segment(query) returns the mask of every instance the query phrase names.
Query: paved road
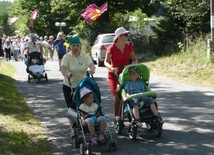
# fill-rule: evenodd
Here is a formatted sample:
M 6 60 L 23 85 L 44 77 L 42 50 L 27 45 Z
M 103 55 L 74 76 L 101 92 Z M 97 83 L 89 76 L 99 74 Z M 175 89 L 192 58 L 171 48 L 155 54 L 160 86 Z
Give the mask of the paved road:
M 151 76 L 150 85 L 151 88 L 158 93 L 157 101 L 159 106 L 159 110 L 165 122 L 163 128 L 164 130 L 161 138 L 156 138 L 150 133 L 143 130 L 139 132 L 138 139 L 134 141 L 129 139 L 126 128 L 121 136 L 116 135 L 113 130 L 113 112 L 112 103 L 113 99 L 108 87 L 106 79 L 107 71 L 104 67 L 98 67 L 97 72 L 94 76 L 101 90 L 103 110 L 108 120 L 108 125 L 112 132 L 114 138 L 117 141 L 118 151 L 109 153 L 105 151 L 105 146 L 96 147 L 92 148 L 92 154 L 101 154 L 134 155 L 140 154 L 153 155 L 185 155 L 183 154 L 194 155 L 198 154 L 207 155 L 214 155 L 214 88 L 207 88 L 183 84 L 161 77 Z M 62 76 L 58 69 L 57 59 L 52 62 L 48 60 L 45 66 L 49 81 L 42 80 L 40 84 L 35 82 L 27 83 L 27 75 L 23 62 L 10 62 L 17 70 L 15 77 L 17 79 L 16 84 L 18 88 L 25 97 L 27 102 L 32 109 L 38 119 L 46 129 L 47 135 L 52 144 L 52 150 L 54 155 L 75 155 L 79 154 L 79 149 L 74 149 L 71 144 L 71 140 L 69 134 L 70 131 L 67 119 L 63 116 L 66 112 L 66 108 L 63 97 L 62 90 Z

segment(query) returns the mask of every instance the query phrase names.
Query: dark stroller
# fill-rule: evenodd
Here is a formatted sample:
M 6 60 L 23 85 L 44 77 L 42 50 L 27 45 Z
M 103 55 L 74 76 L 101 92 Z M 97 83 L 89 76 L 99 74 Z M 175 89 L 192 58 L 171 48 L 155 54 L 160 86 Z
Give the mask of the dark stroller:
M 80 116 L 80 112 L 79 108 L 81 103 L 80 94 L 80 89 L 84 87 L 85 87 L 93 91 L 94 98 L 94 102 L 98 104 L 98 109 L 99 113 L 103 115 L 102 111 L 101 102 L 101 94 L 98 85 L 93 78 L 87 77 L 85 77 L 78 85 L 76 88 L 73 96 L 73 100 L 76 106 L 77 116 L 75 129 L 75 135 L 73 138 L 73 145 L 75 148 L 80 147 L 80 153 L 83 154 L 90 154 L 91 148 L 90 142 L 88 142 L 86 134 L 87 136 L 89 133 L 88 128 L 84 126 L 83 125 Z M 117 150 L 117 147 L 114 140 L 113 139 L 110 131 L 107 125 L 106 126 L 107 133 L 106 131 L 105 134 L 107 149 L 108 151 L 113 150 Z M 94 124 L 96 136 L 97 135 L 99 134 L 99 124 Z
M 121 134 L 124 126 L 124 122 L 126 119 L 129 123 L 129 128 L 128 133 L 129 131 L 129 137 L 132 139 L 136 139 L 138 126 L 134 122 L 134 116 L 132 111 L 132 107 L 129 101 L 129 100 L 133 98 L 145 96 L 149 96 L 153 98 L 156 108 L 158 109 L 157 103 L 155 100 L 157 93 L 151 90 L 148 85 L 149 85 L 149 80 L 150 74 L 149 70 L 147 66 L 143 64 L 131 64 L 133 65 L 126 66 L 121 74 L 119 75 L 118 80 L 118 86 L 117 90 L 122 100 L 122 113 L 121 120 L 117 121 L 115 120 L 114 126 L 116 134 Z M 131 68 L 132 67 L 138 67 L 140 70 L 140 79 L 142 82 L 146 91 L 144 92 L 139 93 L 131 95 L 126 100 L 126 93 L 124 89 L 125 82 L 129 80 L 129 68 Z M 142 102 L 141 101 L 139 109 L 140 119 L 141 122 L 146 124 L 147 128 L 151 131 L 153 131 L 159 138 L 162 134 L 162 127 L 163 123 L 160 123 L 156 122 L 153 114 L 149 107 L 145 107 L 147 106 Z
M 28 56 L 27 68 L 26 70 L 28 74 L 29 72 L 28 77 L 28 81 L 30 84 L 30 80 L 33 79 L 38 80 L 39 83 L 43 77 L 44 78 L 45 78 L 47 82 L 48 80 L 47 73 L 45 73 L 44 64 L 44 60 L 40 52 L 34 51 L 35 52 L 31 52 Z

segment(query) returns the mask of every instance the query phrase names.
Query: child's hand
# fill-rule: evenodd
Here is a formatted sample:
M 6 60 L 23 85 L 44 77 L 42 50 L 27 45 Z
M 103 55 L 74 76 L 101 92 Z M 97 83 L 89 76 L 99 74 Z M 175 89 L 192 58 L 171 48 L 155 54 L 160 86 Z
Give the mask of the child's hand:
M 87 126 L 86 125 L 85 119 L 83 122 L 82 120 L 83 126 Z
M 83 117 L 81 118 L 83 126 L 86 126 L 86 123 L 84 118 Z

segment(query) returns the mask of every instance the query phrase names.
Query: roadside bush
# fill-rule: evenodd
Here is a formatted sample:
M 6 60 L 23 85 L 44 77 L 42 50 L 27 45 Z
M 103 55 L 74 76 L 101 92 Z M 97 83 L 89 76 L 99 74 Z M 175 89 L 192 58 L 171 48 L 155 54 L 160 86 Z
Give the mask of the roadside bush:
M 140 54 L 147 53 L 149 52 L 149 48 L 150 44 L 149 41 L 149 37 L 144 35 L 140 35 L 138 34 L 136 35 L 130 35 L 130 38 L 134 45 L 134 50 L 135 52 Z

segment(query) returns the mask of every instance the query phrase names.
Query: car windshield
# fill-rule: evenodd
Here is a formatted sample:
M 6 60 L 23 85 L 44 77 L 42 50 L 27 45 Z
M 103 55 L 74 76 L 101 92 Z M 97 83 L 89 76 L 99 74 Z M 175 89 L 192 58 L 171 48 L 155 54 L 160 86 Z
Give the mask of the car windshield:
M 112 43 L 113 41 L 114 35 L 107 35 L 109 36 L 104 36 L 102 40 L 102 43 Z

